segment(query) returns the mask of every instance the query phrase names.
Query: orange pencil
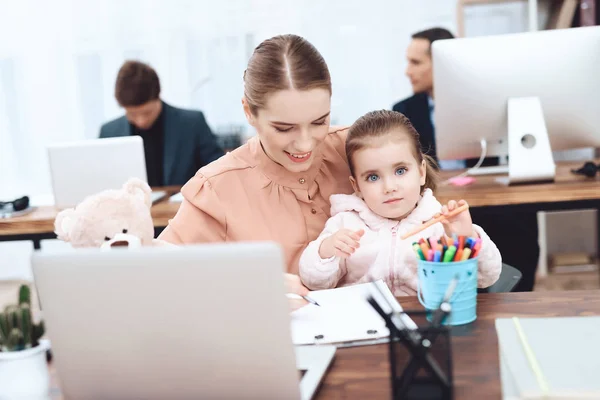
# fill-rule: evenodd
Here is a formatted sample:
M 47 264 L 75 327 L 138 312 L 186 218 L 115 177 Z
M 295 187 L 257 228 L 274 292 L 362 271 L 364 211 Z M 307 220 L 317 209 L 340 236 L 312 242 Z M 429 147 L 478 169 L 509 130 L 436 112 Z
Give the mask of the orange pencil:
M 403 235 L 401 238 L 403 240 L 420 232 L 432 225 L 436 223 L 440 222 L 446 219 L 447 216 L 441 215 L 438 217 L 430 220 Z M 468 209 L 468 204 L 465 204 L 448 213 L 447 217 L 452 217 Z

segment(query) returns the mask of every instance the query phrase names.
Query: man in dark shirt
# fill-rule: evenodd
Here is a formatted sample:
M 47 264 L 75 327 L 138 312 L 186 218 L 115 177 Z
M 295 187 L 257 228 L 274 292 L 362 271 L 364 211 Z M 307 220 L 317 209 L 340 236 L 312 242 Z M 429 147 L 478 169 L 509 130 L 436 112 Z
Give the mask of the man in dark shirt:
M 143 138 L 148 182 L 153 187 L 174 185 L 179 186 L 184 184 L 203 166 L 221 157 L 224 153 L 217 143 L 216 139 L 206 122 L 202 112 L 175 108 L 160 99 L 160 82 L 157 74 L 149 65 L 135 61 L 127 61 L 119 71 L 115 87 L 115 96 L 119 105 L 125 109 L 125 116 L 102 125 L 100 133 L 101 138 L 137 135 Z
M 147 129 L 143 129 L 139 128 L 130 122 L 131 134 L 139 136 L 143 139 L 147 173 L 148 179 L 148 184 L 151 186 L 162 186 L 164 181 L 163 176 L 163 159 L 164 137 L 164 115 L 162 109 L 154 124 Z

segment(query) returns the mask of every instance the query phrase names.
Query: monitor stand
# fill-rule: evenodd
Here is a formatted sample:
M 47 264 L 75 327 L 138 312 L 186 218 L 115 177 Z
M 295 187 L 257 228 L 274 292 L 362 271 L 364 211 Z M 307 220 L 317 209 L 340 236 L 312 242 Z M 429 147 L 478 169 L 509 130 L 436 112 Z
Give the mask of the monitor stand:
M 538 97 L 521 97 L 508 99 L 508 150 L 509 160 L 508 165 L 503 165 L 468 170 L 469 175 L 508 174 L 508 183 L 513 184 L 554 181 L 556 168 L 553 157 L 547 130 L 545 124 L 541 103 Z

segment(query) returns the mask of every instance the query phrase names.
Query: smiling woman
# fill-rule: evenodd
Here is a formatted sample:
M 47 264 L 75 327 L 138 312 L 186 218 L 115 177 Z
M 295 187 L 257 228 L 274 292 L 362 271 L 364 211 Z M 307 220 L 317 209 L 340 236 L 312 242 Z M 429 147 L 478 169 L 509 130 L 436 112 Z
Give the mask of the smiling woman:
M 331 81 L 328 68 L 320 53 L 305 39 L 294 35 L 282 35 L 266 40 L 255 49 L 244 76 L 243 110 L 249 122 L 257 131 L 257 135 L 246 144 L 200 170 L 182 189 L 184 200 L 177 214 L 159 238 L 177 244 L 207 242 L 271 240 L 280 243 L 285 252 L 288 273 L 297 274 L 300 255 L 309 242 L 317 238 L 330 214 L 330 195 L 352 192 L 345 152 L 346 129 L 330 129 Z M 299 278 L 288 275 L 288 282 L 294 283 L 295 292 L 302 295 L 306 289 L 299 285 Z
M 304 91 L 293 89 L 282 90 L 275 93 L 266 101 L 265 108 L 254 114 L 250 113 L 250 107 L 244 102 L 249 123 L 256 128 L 264 151 L 269 158 L 292 172 L 303 172 L 309 170 L 315 159 L 319 158 L 322 143 L 328 135 L 329 127 L 330 92 L 324 89 L 317 88 Z
M 319 155 L 320 145 L 328 134 L 330 107 L 332 90 L 329 71 L 324 60 L 318 51 L 309 43 L 300 37 L 292 35 L 283 35 L 267 40 L 257 47 L 244 75 L 245 88 L 242 102 L 248 122 L 256 129 L 265 153 L 275 162 L 294 172 L 307 171 Z

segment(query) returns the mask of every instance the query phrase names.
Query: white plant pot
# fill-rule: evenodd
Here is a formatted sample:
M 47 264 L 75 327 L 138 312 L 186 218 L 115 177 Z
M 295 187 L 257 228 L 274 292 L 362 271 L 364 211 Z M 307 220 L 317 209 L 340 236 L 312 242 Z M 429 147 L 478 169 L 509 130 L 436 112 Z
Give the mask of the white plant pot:
M 48 345 L 44 342 L 42 342 L 34 348 L 15 352 L 0 352 L 0 399 L 28 399 L 35 400 L 48 398 L 50 381 L 46 356 L 46 352 Z

